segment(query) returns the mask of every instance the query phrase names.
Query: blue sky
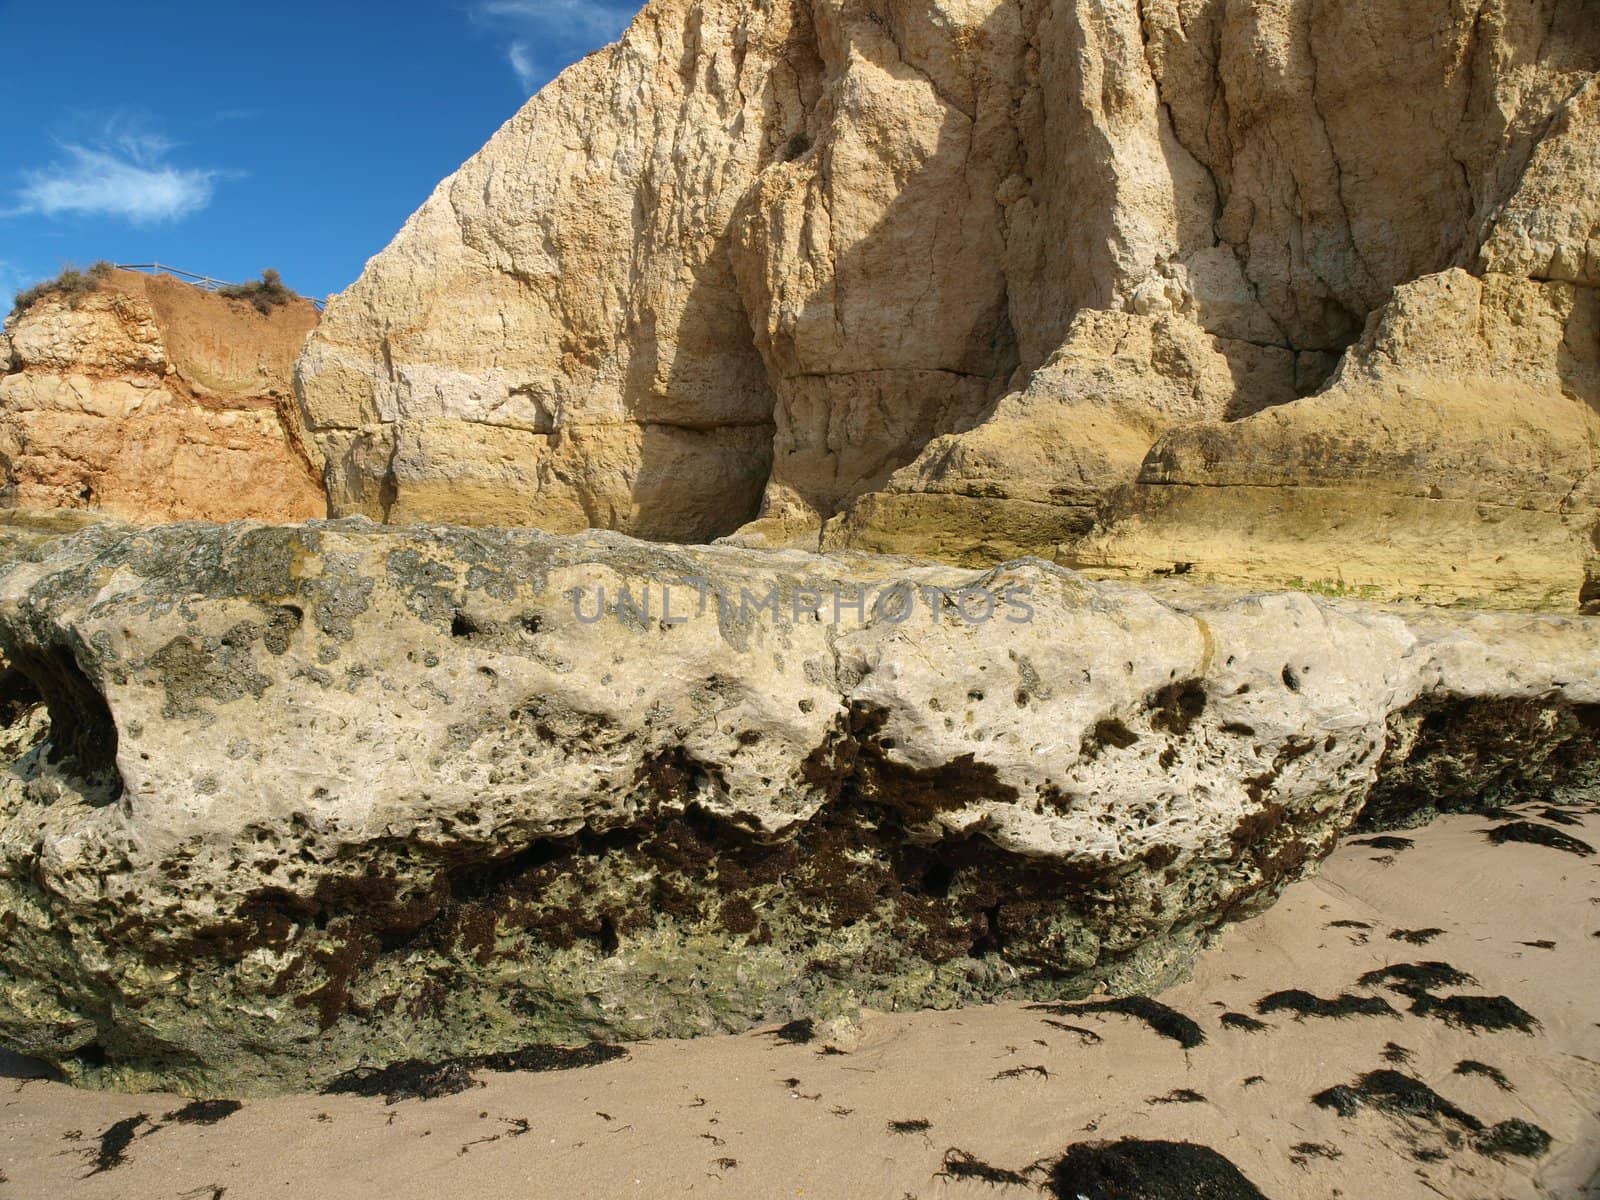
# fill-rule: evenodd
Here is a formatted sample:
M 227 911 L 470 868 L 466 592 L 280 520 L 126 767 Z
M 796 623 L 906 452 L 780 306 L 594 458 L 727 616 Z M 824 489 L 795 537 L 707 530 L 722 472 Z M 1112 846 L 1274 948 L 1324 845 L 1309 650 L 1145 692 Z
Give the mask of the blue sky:
M 469 157 L 534 91 L 571 61 L 615 38 L 638 6 L 628 0 L 212 0 L 0 0 L 0 314 L 16 289 L 74 263 L 159 261 L 222 279 L 247 279 L 272 266 L 297 290 L 319 297 L 346 287 L 439 181 Z

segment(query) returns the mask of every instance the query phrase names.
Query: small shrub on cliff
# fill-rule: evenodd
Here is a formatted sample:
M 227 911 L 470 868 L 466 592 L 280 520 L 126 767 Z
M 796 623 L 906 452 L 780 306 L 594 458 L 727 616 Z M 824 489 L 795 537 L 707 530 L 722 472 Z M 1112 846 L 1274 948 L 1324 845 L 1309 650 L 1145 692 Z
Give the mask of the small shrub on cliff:
M 256 308 L 262 315 L 270 315 L 273 310 L 301 298 L 298 293 L 287 287 L 275 269 L 264 269 L 260 280 L 244 284 L 224 287 L 218 290 L 221 296 L 246 301 Z
M 55 279 L 42 282 L 15 295 L 14 311 L 20 313 L 43 301 L 54 299 L 73 305 L 85 297 L 99 290 L 114 269 L 108 261 L 98 261 L 84 272 L 68 265 Z

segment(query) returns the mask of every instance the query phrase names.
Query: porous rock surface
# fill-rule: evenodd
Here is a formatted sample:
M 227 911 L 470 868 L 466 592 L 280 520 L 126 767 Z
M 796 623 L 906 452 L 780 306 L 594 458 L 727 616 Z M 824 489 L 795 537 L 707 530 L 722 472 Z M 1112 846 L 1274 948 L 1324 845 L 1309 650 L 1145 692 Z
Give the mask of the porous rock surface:
M 742 1029 L 761 1021 L 984 1000 L 1155 988 L 1179 974 L 1211 931 L 1270 902 L 1282 884 L 1313 866 L 1376 794 L 1388 821 L 1404 821 L 1427 807 L 1596 788 L 1600 642 L 1587 618 L 1392 609 L 1306 596 L 1143 591 L 1028 559 L 985 571 L 850 553 L 664 548 L 603 531 L 565 538 L 529 531 L 387 528 L 357 519 L 289 527 L 184 525 L 132 531 L 102 525 L 32 547 L 0 576 L 0 634 L 11 768 L 0 778 L 0 1039 L 93 1084 L 237 1093 L 315 1084 L 359 1065 L 561 1042 Z
M 113 271 L 87 296 L 45 298 L 8 318 L 0 345 L 0 502 L 22 510 L 85 509 L 132 521 L 261 519 L 287 521 L 327 515 L 315 445 L 303 437 L 292 393 L 292 364 L 319 316 L 311 303 L 297 300 L 264 315 L 244 301 L 226 299 L 168 278 Z
M 1104 572 L 1186 568 L 1224 580 L 1303 580 L 1324 588 L 1511 606 L 1575 605 L 1596 554 L 1600 219 L 1592 183 L 1600 163 L 1600 25 L 1588 0 L 774 0 L 652 0 L 620 41 L 560 75 L 438 190 L 328 314 L 297 368 L 306 421 L 326 453 L 332 511 L 390 519 L 612 528 L 653 539 L 906 551 L 978 566 L 1029 553 Z

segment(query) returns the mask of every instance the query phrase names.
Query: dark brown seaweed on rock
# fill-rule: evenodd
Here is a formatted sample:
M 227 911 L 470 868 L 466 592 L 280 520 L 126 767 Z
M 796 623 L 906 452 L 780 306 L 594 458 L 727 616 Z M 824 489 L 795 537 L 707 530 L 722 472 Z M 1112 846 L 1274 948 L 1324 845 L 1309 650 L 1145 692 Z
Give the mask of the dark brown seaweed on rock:
M 1048 1188 L 1060 1200 L 1266 1200 L 1263 1194 L 1227 1159 L 1211 1148 L 1191 1143 L 1128 1139 L 1117 1142 L 1081 1143 L 1073 1146 L 1051 1167 Z
M 1107 1000 L 1070 1003 L 1050 1003 L 1029 1005 L 1030 1009 L 1063 1015 L 1107 1013 L 1126 1016 L 1142 1021 L 1160 1036 L 1176 1041 L 1186 1049 L 1193 1049 L 1205 1043 L 1206 1037 L 1200 1026 L 1190 1018 L 1163 1004 L 1147 997 L 1132 996 Z
M 1378 779 L 1358 818 L 1364 829 L 1383 830 L 1420 824 L 1436 812 L 1494 812 L 1521 801 L 1547 802 L 1594 785 L 1600 771 L 1600 706 L 1573 704 L 1555 695 L 1530 698 L 1471 698 L 1438 694 L 1424 697 L 1390 718 L 1390 732 Z

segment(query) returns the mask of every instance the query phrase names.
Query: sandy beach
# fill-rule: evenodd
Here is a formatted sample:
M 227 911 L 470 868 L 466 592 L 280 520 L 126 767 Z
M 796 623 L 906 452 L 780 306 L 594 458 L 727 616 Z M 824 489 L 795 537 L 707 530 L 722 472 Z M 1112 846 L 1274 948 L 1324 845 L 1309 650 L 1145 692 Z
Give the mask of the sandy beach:
M 1170 1014 L 1152 1024 L 1136 1016 L 1006 1005 L 957 1011 L 867 1015 L 858 1030 L 788 1031 L 631 1045 L 625 1057 L 590 1068 L 542 1073 L 476 1073 L 472 1087 L 432 1099 L 315 1095 L 192 1107 L 184 1096 L 90 1094 L 31 1076 L 27 1064 L 9 1060 L 0 1105 L 0 1196 L 132 1200 L 239 1200 L 291 1196 L 367 1200 L 390 1196 L 507 1198 L 696 1195 L 740 1197 L 918 1197 L 1049 1194 L 1050 1165 L 1074 1144 L 1131 1138 L 1195 1143 L 1218 1151 L 1266 1197 L 1512 1200 L 1596 1196 L 1600 1165 L 1600 856 L 1487 835 L 1515 820 L 1600 845 L 1600 815 L 1535 806 L 1496 818 L 1452 816 L 1393 840 L 1353 839 L 1266 914 L 1227 931 L 1188 982 L 1158 998 Z M 1549 1134 L 1544 1151 L 1525 1145 L 1529 1125 Z M 1505 998 L 1506 1003 L 1451 1005 L 1457 997 Z M 1320 1000 L 1351 1015 L 1314 1016 Z

